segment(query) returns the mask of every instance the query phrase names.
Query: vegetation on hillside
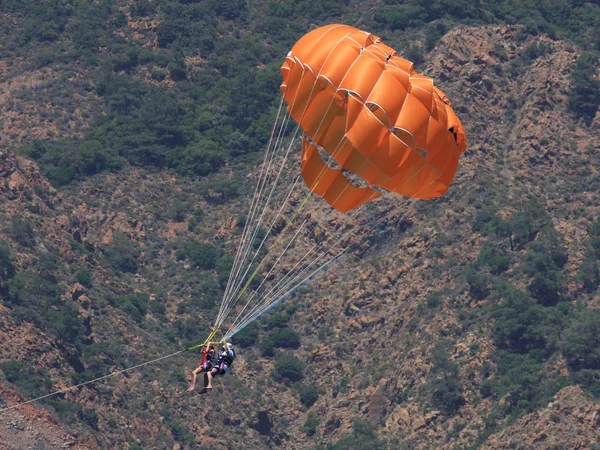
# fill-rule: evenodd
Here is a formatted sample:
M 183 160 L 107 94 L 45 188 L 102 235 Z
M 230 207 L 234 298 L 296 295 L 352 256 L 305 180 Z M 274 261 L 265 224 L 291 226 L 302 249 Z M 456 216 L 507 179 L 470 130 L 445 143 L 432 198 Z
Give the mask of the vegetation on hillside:
M 229 206 L 249 190 L 245 181 L 219 180 L 213 176 L 226 166 L 246 175 L 264 147 L 278 103 L 279 65 L 292 43 L 313 26 L 334 22 L 356 24 L 379 35 L 419 64 L 445 33 L 458 25 L 521 24 L 521 40 L 543 33 L 568 40 L 582 51 L 571 75 L 570 108 L 574 119 L 589 126 L 600 106 L 600 82 L 598 78 L 600 7 L 586 1 L 504 0 L 479 5 L 469 1 L 386 0 L 379 2 L 326 1 L 148 1 L 7 0 L 2 9 L 15 20 L 0 23 L 6 56 L 24 58 L 22 71 L 52 69 L 66 79 L 79 77 L 73 88 L 98 97 L 102 105 L 80 139 L 36 140 L 18 150 L 36 161 L 53 184 L 74 197 L 79 186 L 89 182 L 91 192 L 105 188 L 97 174 L 137 166 L 149 173 L 167 169 L 179 175 L 181 191 L 138 192 L 137 186 L 127 185 L 134 204 L 145 205 L 145 239 L 115 232 L 111 244 L 94 246 L 71 236 L 66 250 L 49 240 L 36 220 L 36 208 L 5 217 L 0 244 L 0 297 L 16 324 L 30 323 L 51 338 L 69 366 L 72 382 L 77 384 L 147 359 L 167 348 L 196 343 L 217 312 L 232 264 L 229 244 L 214 238 L 221 207 Z M 502 202 L 488 198 L 475 203 L 470 232 L 481 238 L 477 256 L 465 266 L 453 260 L 426 268 L 432 279 L 442 272 L 454 274 L 457 285 L 429 293 L 418 311 L 424 323 L 445 307 L 454 308 L 460 323 L 422 353 L 431 360 L 428 375 L 420 389 L 392 393 L 396 404 L 412 400 L 457 422 L 447 439 L 464 426 L 458 413 L 469 397 L 492 405 L 474 444 L 480 443 L 504 425 L 543 406 L 563 387 L 575 383 L 600 398 L 600 313 L 586 309 L 585 301 L 600 290 L 600 219 L 593 217 L 576 275 L 569 271 L 565 239 L 552 218 L 556 212 L 540 197 Z M 327 341 L 338 345 L 331 352 L 350 358 L 347 346 L 327 325 L 308 333 L 297 324 L 298 306 L 286 303 L 234 337 L 251 371 L 261 372 L 260 362 L 272 368 L 250 390 L 230 376 L 233 394 L 258 403 L 266 388 L 291 395 L 305 414 L 301 431 L 309 439 L 319 439 L 325 425 L 314 409 L 322 398 L 332 399 L 377 384 L 386 370 L 383 363 L 353 383 L 346 373 L 325 389 L 313 382 L 317 368 L 302 358 L 303 347 Z M 151 421 L 150 413 L 162 417 L 159 441 L 125 432 L 116 445 L 172 447 L 176 442 L 193 448 L 197 443 L 193 431 L 173 413 L 175 404 L 182 409 L 190 406 L 177 399 L 166 400 L 148 389 L 140 398 L 123 391 L 111 404 Z M 28 397 L 47 393 L 53 381 L 48 370 L 36 370 L 17 360 L 0 363 L 5 379 Z M 487 364 L 476 372 L 453 357 L 455 341 L 466 333 L 486 334 L 494 345 Z M 49 403 L 65 422 L 84 423 L 93 434 L 100 428 L 116 428 L 116 413 L 99 414 L 76 403 L 54 399 Z M 386 448 L 377 426 L 356 418 L 352 429 L 319 449 Z M 64 300 L 72 284 L 79 283 L 94 300 L 94 315 L 106 321 L 92 321 L 77 303 Z M 180 368 L 151 371 L 150 377 L 175 389 L 185 390 L 186 382 Z M 515 61 L 515 75 L 529 62 L 551 50 L 541 45 L 531 45 Z M 44 102 L 62 104 L 60 92 L 30 93 L 26 89 L 18 95 L 39 95 Z M 238 224 L 232 226 L 232 240 L 240 236 L 244 212 L 237 204 Z M 432 253 L 454 244 L 454 235 L 441 236 Z M 430 204 L 417 207 L 425 221 L 436 215 Z M 141 38 L 132 31 L 136 23 L 152 24 L 140 32 Z M 409 230 L 408 236 L 428 239 L 423 230 Z M 164 232 L 165 223 L 183 225 L 170 234 Z M 59 251 L 73 254 L 68 264 L 57 256 Z M 127 332 L 144 339 L 133 346 Z M 117 197 L 125 210 L 134 211 L 134 206 Z M 25 202 L 43 191 L 26 193 Z M 483 351 L 473 344 L 471 357 Z M 156 405 L 156 413 L 147 411 L 148 404 Z M 108 210 L 115 205 L 106 203 L 98 209 Z M 241 405 L 248 415 L 253 406 Z M 143 293 L 129 287 L 143 285 Z M 466 297 L 467 305 L 453 302 Z M 77 217 L 68 217 L 75 229 Z
M 471 25 L 501 23 L 524 24 L 523 37 L 545 33 L 571 40 L 585 51 L 578 62 L 573 77 L 571 107 L 574 113 L 589 122 L 600 104 L 600 82 L 595 73 L 599 61 L 600 40 L 594 30 L 600 29 L 600 7 L 586 1 L 502 1 L 480 6 L 468 1 L 459 2 L 408 0 L 389 0 L 372 5 L 366 0 L 358 9 L 346 0 L 322 2 L 317 1 L 256 3 L 240 0 L 225 3 L 217 1 L 201 2 L 134 0 L 125 9 L 120 1 L 89 2 L 53 0 L 42 1 L 5 1 L 5 10 L 17 18 L 18 26 L 5 25 L 6 46 L 14 55 L 36 56 L 30 63 L 34 68 L 51 67 L 69 73 L 74 65 L 86 71 L 87 83 L 77 87 L 102 97 L 106 113 L 96 118 L 81 140 L 35 142 L 20 150 L 39 163 L 54 184 L 62 185 L 105 170 L 114 171 L 126 165 L 173 169 L 184 175 L 205 175 L 218 170 L 228 161 L 253 152 L 260 152 L 266 141 L 277 102 L 278 68 L 291 45 L 311 26 L 339 21 L 352 24 L 360 18 L 362 27 L 386 38 L 409 58 L 419 63 L 423 60 L 423 45 L 429 50 L 447 30 L 459 24 Z M 156 26 L 135 40 L 130 25 L 151 19 L 159 21 Z M 185 58 L 200 58 L 200 63 L 188 63 Z

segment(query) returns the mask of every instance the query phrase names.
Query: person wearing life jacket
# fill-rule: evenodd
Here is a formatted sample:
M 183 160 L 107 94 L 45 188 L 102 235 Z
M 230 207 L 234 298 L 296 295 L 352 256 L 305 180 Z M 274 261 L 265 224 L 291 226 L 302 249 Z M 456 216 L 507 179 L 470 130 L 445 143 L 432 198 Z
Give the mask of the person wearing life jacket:
M 216 351 L 213 345 L 209 343 L 201 350 L 202 359 L 199 363 L 199 367 L 195 369 L 192 373 L 192 380 L 190 385 L 187 391 L 193 391 L 196 386 L 197 376 L 202 372 L 210 372 L 214 365 L 216 353 Z
M 228 372 L 233 362 L 236 357 L 236 354 L 232 344 L 224 341 L 216 363 L 211 370 L 205 373 L 205 382 L 204 393 L 208 389 L 212 389 L 212 381 L 213 377 L 219 375 L 223 376 Z

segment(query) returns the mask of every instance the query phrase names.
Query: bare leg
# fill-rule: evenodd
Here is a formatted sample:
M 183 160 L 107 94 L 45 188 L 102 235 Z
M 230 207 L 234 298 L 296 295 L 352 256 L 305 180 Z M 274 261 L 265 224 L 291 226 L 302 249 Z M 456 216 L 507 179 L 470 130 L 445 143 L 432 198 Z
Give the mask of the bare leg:
M 214 369 L 209 372 L 207 372 L 205 376 L 206 378 L 206 382 L 205 389 L 212 389 L 212 380 L 213 376 L 218 372 L 216 371 L 218 370 Z
M 192 391 L 194 390 L 196 386 L 197 376 L 203 370 L 202 367 L 199 367 L 193 371 L 193 375 L 191 383 L 187 391 Z

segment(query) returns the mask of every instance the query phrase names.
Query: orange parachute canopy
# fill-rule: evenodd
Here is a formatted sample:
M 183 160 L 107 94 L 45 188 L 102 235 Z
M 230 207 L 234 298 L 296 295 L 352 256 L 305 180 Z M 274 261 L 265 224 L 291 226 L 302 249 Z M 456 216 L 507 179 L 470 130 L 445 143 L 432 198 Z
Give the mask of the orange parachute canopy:
M 415 72 L 413 63 L 399 57 L 396 52 L 374 35 L 347 25 L 330 25 L 315 29 L 304 36 L 293 46 L 281 68 L 283 79 L 280 89 L 287 104 L 287 111 L 303 130 L 302 147 L 302 175 L 309 189 L 322 197 L 336 210 L 349 211 L 379 196 L 375 187 L 413 198 L 428 199 L 439 197 L 445 194 L 456 172 L 459 156 L 466 148 L 466 138 L 463 127 L 443 92 L 434 86 L 431 79 Z M 321 158 L 320 149 L 328 153 L 341 168 L 332 168 Z M 367 185 L 360 187 L 349 181 L 345 171 L 358 175 Z

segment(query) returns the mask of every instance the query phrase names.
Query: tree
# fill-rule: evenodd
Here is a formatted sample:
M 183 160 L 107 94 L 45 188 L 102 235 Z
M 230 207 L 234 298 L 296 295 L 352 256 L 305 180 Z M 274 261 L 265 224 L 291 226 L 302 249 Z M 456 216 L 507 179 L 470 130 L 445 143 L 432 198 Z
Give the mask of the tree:
M 12 237 L 21 245 L 27 247 L 33 247 L 35 244 L 35 233 L 33 229 L 33 224 L 30 220 L 22 218 L 16 215 L 12 215 L 12 220 L 9 231 Z
M 280 381 L 287 379 L 291 381 L 300 381 L 303 377 L 303 365 L 300 360 L 290 353 L 283 353 L 278 356 L 275 362 L 274 378 Z
M 297 388 L 300 398 L 301 403 L 305 406 L 309 408 L 317 401 L 319 394 L 318 389 L 315 385 L 311 384 L 300 384 Z
M 545 349 L 547 342 L 547 338 L 553 334 L 548 328 L 545 321 L 546 316 L 543 307 L 536 303 L 532 297 L 508 284 L 503 284 L 496 287 L 494 296 L 500 300 L 493 312 L 495 322 L 493 335 L 495 344 L 500 348 L 519 353 L 526 353 L 534 349 Z
M 432 353 L 432 368 L 430 374 L 431 381 L 428 382 L 425 388 L 431 392 L 431 399 L 432 405 L 443 412 L 446 416 L 453 416 L 464 402 L 462 394 L 462 385 L 460 381 L 459 365 L 451 360 L 445 349 L 445 342 L 438 341 L 434 347 Z
M 194 241 L 186 247 L 185 252 L 188 258 L 192 261 L 194 265 L 206 270 L 210 270 L 215 268 L 218 254 L 218 249 L 213 245 L 209 243 Z
M 0 289 L 2 288 L 2 284 L 7 280 L 12 277 L 15 273 L 15 269 L 12 263 L 12 258 L 10 253 L 10 249 L 8 245 L 5 241 L 0 241 Z
M 565 337 L 561 346 L 562 352 L 571 368 L 576 371 L 587 369 L 600 370 L 600 310 L 596 309 L 586 309 L 581 311 L 571 325 L 565 332 Z
M 579 117 L 583 118 L 588 124 L 592 121 L 600 105 L 600 80 L 597 76 L 597 72 L 600 56 L 597 51 L 588 51 L 582 53 L 577 60 L 575 67 L 571 75 L 571 83 L 572 89 L 569 104 L 570 109 Z
M 114 269 L 126 273 L 135 273 L 138 268 L 137 258 L 139 257 L 140 253 L 139 249 L 127 236 L 122 233 L 116 233 L 113 238 L 112 242 L 104 249 L 108 260 Z
M 235 343 L 241 347 L 244 348 L 250 347 L 254 345 L 258 339 L 259 328 L 257 323 L 254 322 L 245 327 L 242 331 L 236 334 Z

